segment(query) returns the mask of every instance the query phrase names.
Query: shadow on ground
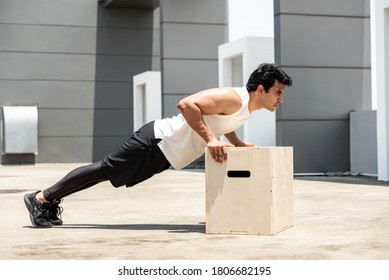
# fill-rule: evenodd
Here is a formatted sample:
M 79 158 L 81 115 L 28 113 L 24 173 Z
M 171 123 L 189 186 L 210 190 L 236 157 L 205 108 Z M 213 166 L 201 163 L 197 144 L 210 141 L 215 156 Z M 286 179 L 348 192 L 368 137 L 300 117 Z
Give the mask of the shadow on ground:
M 120 230 L 141 231 L 151 231 L 149 230 L 166 231 L 172 233 L 205 233 L 205 223 L 201 223 L 197 224 L 68 224 L 55 228 L 62 229 L 88 229 L 111 230 Z M 35 228 L 32 226 L 25 226 L 25 228 Z

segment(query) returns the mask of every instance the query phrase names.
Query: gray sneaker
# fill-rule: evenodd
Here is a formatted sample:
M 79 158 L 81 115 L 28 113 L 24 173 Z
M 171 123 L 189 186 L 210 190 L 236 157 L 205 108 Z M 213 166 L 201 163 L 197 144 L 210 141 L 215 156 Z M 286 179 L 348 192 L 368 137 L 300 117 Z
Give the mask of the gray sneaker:
M 41 191 L 36 191 L 36 192 L 24 195 L 24 201 L 27 208 L 29 212 L 31 223 L 32 223 L 34 227 L 43 228 L 48 228 L 52 226 L 50 222 L 49 221 L 49 210 L 50 204 L 49 202 L 41 203 L 36 199 L 36 194 L 40 192 Z

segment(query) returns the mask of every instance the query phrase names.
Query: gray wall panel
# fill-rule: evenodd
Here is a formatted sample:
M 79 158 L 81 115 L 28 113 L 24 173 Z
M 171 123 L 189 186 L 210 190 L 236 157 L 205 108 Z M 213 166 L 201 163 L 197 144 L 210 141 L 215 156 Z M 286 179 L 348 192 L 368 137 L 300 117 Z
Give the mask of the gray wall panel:
M 190 24 L 177 24 L 165 23 L 162 29 L 164 40 L 163 54 L 164 58 L 182 58 L 205 59 L 214 59 L 218 54 L 218 49 L 214 47 L 224 43 L 225 39 L 224 31 L 225 27 L 224 25 Z M 177 36 L 179 33 L 179 41 Z
M 294 78 L 294 85 L 286 90 L 284 102 L 277 111 L 277 117 L 280 119 L 349 119 L 349 111 L 361 110 L 365 107 L 371 106 L 371 104 L 364 104 L 364 96 L 371 94 L 370 89 L 370 69 L 339 69 L 317 68 L 290 68 L 284 67 L 285 71 Z
M 164 99 L 163 108 L 163 112 L 168 112 L 164 115 L 166 115 L 166 117 L 171 117 L 176 115 L 180 113 L 178 109 L 177 108 L 177 104 L 180 100 L 186 96 L 187 95 L 165 95 Z
M 147 28 L 153 26 L 153 11 L 148 10 L 118 9 L 101 8 L 98 4 L 98 0 L 79 0 L 75 1 L 61 0 L 36 0 L 32 1 L 22 0 L 2 0 L 0 3 L 0 22 L 5 23 L 33 24 L 36 25 L 59 25 L 99 27 L 112 27 L 116 28 L 120 27 Z
M 151 66 L 151 57 L 135 56 L 101 55 L 96 59 L 94 55 L 89 55 L 34 53 L 5 53 L 0 52 L 0 76 L 2 79 L 43 80 L 62 80 L 91 81 L 95 80 L 102 81 L 121 81 L 128 82 L 132 80 L 132 76 L 140 73 L 149 70 Z
M 84 162 L 89 162 L 92 157 L 93 137 L 66 137 L 62 136 L 60 137 L 41 137 L 39 140 L 39 153 L 37 157 L 37 162 L 40 163 L 52 162 L 61 163 Z M 48 159 L 52 159 L 49 162 Z
M 370 16 L 370 10 L 369 1 L 363 0 L 341 0 L 343 1 L 335 0 L 318 1 L 296 0 L 288 0 L 286 1 L 274 1 L 275 3 L 274 10 L 276 15 L 281 12 L 284 13 L 309 14 L 331 15 L 348 16 Z
M 93 0 L 80 0 L 76 1 L 58 0 L 54 1 L 50 0 L 36 0 L 32 1 L 20 0 L 2 0 L 0 3 L 0 16 L 1 22 L 12 23 L 17 23 L 49 25 L 71 25 L 96 26 L 97 6 L 97 1 Z
M 57 52 L 66 53 L 95 53 L 96 49 L 96 28 L 57 26 L 26 25 L 12 24 L 0 24 L 0 38 L 7 38 L 7 40 L 0 40 L 0 50 L 7 51 L 45 52 L 53 53 Z
M 278 126 L 281 126 L 283 131 L 283 138 L 282 142 L 284 146 L 294 146 L 294 168 L 296 173 L 338 172 L 339 171 L 349 171 L 350 162 L 349 161 L 349 120 L 343 121 L 302 121 L 296 122 L 292 121 L 282 122 L 278 122 Z
M 107 27 L 117 29 L 124 28 L 143 29 L 147 29 L 158 28 L 153 24 L 158 21 L 158 16 L 157 18 L 152 10 L 132 9 L 117 9 L 103 8 L 100 6 L 97 12 L 98 13 L 97 20 L 97 25 L 100 27 Z
M 226 18 L 227 11 L 226 0 L 195 0 L 197 1 L 189 0 L 161 0 L 161 5 L 163 16 L 164 21 L 169 22 L 203 23 L 222 24 L 227 24 L 227 16 Z
M 158 42 L 159 38 L 158 34 L 151 29 L 120 29 L 100 28 L 98 32 L 99 36 L 99 43 L 97 53 L 102 54 L 125 54 L 129 55 L 150 56 L 150 55 L 154 49 L 153 42 Z M 112 42 L 119 42 L 113 44 Z
M 38 104 L 39 108 L 88 109 L 93 109 L 95 100 L 95 84 L 94 82 L 42 81 L 0 80 L 0 83 L 2 103 L 19 104 Z M 104 108 L 132 108 L 132 94 L 131 96 L 132 83 L 97 82 L 99 90 L 111 96 L 104 104 L 98 104 Z
M 136 29 L 122 28 L 118 29 L 108 28 L 98 28 L 99 44 L 96 50 L 96 28 L 92 27 L 42 26 L 34 25 L 0 24 L 0 34 L 1 38 L 7 38 L 7 40 L 0 40 L 0 50 L 5 51 L 20 52 L 24 51 L 29 52 L 66 53 L 92 54 L 99 53 L 99 54 L 150 55 L 153 47 L 153 41 L 158 42 L 159 38 L 159 34 L 152 29 Z M 111 42 L 120 42 L 120 44 L 114 44 Z M 154 51 L 158 54 L 155 48 Z
M 39 112 L 39 136 L 42 137 L 54 136 L 61 137 L 59 136 L 70 137 L 92 137 L 94 133 L 92 124 L 93 122 L 93 109 L 85 110 L 87 109 L 40 109 Z
M 57 54 L 37 53 L 8 53 L 0 52 L 0 77 L 3 79 L 16 79 L 39 80 L 77 80 L 90 81 L 94 80 L 95 74 L 95 57 L 92 55 Z
M 122 143 L 128 139 L 128 138 L 127 134 L 126 136 L 104 136 L 99 137 L 99 136 L 94 137 L 93 146 L 93 161 L 98 161 L 103 159 L 104 157 L 112 152 L 122 145 Z
M 369 18 L 355 18 L 300 16 L 292 15 L 283 15 L 280 21 L 280 27 L 282 31 L 282 44 L 289 47 L 280 48 L 279 54 L 282 59 L 282 65 L 307 66 L 336 67 L 370 67 L 370 31 Z
M 136 75 L 145 71 L 150 71 L 152 62 L 151 56 L 128 56 L 106 55 L 97 55 L 96 62 L 95 80 L 100 81 L 112 81 L 127 82 L 132 81 L 134 75 Z
M 126 136 L 130 135 L 133 131 L 133 111 L 129 109 L 124 109 L 120 110 L 116 108 L 114 109 L 95 109 L 94 122 L 94 132 L 95 136 Z
M 162 69 L 164 77 L 163 92 L 171 94 L 171 93 L 178 94 L 191 94 L 197 91 L 207 88 L 216 87 L 218 86 L 217 61 L 209 60 L 166 60 L 163 65 L 163 69 Z
M 56 160 L 51 162 L 62 163 L 71 163 L 75 162 L 86 163 L 90 162 L 92 158 L 96 161 L 100 160 L 122 144 L 127 138 L 127 136 L 98 137 L 65 137 L 42 137 L 39 142 L 41 152 L 37 156 L 36 162 L 41 163 L 46 163 L 48 158 L 55 157 Z M 94 144 L 101 148 L 97 151 L 94 151 Z
M 351 172 L 362 173 L 370 175 L 378 175 L 377 158 L 377 121 L 376 111 L 372 110 L 368 111 L 350 112 L 350 152 Z
M 29 104 L 33 103 L 37 103 L 40 108 L 93 108 L 94 82 L 81 82 L 73 83 L 58 81 L 53 82 L 51 81 L 36 81 L 0 80 L 0 87 L 2 92 L 1 94 L 2 102 L 17 104 L 21 104 L 25 103 Z
M 95 103 L 94 105 L 96 109 L 104 108 L 111 109 L 132 109 L 133 105 L 133 99 L 132 92 L 133 84 L 131 78 L 131 82 L 96 82 L 95 97 Z M 100 102 L 96 102 L 96 96 L 99 96 L 104 94 L 105 98 Z

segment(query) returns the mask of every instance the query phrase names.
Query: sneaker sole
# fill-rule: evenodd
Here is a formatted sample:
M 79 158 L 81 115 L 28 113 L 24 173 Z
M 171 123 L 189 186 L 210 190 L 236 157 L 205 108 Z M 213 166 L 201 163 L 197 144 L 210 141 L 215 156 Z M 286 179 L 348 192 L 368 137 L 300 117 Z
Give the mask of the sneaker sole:
M 52 226 L 62 226 L 63 224 L 63 222 L 52 222 L 50 219 L 49 223 L 50 222 Z
M 24 202 L 29 212 L 29 214 L 30 220 L 34 227 L 39 228 L 50 228 L 51 226 L 52 225 L 44 226 L 40 226 L 35 223 L 33 217 L 31 213 L 33 208 L 32 205 L 31 201 L 29 197 L 29 194 L 25 194 L 24 197 Z

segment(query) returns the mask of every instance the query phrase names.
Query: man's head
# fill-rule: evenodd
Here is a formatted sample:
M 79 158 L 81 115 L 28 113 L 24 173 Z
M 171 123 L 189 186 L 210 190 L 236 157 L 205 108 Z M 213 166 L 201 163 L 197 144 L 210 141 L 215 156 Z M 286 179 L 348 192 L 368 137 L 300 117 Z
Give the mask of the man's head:
M 282 84 L 286 86 L 292 86 L 292 80 L 280 67 L 270 63 L 264 63 L 259 65 L 257 69 L 253 71 L 246 85 L 248 92 L 256 91 L 259 85 L 262 85 L 266 92 L 268 92 L 270 88 L 274 85 L 275 81 L 277 81 Z

